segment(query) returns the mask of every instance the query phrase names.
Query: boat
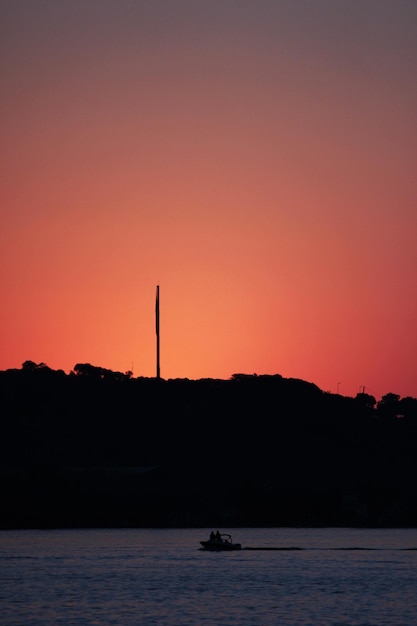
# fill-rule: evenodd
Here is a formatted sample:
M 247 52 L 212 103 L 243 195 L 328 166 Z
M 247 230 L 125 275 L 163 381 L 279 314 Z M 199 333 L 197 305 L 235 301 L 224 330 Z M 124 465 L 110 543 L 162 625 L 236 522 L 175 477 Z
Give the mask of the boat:
M 241 543 L 233 543 L 231 535 L 226 533 L 215 533 L 217 534 L 211 533 L 209 540 L 204 541 L 200 541 L 200 543 L 203 547 L 204 550 L 215 551 L 226 551 L 241 550 Z

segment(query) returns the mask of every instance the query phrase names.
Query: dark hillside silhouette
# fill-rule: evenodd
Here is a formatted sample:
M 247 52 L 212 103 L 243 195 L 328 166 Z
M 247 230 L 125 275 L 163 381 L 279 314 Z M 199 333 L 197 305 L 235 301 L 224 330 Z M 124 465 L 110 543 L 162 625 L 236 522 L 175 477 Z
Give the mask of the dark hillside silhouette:
M 201 380 L 134 378 L 131 372 L 115 372 L 88 364 L 76 364 L 70 374 L 50 369 L 47 365 L 26 360 L 21 369 L 0 372 L 2 513 L 0 527 L 109 526 L 238 526 L 325 525 L 415 526 L 417 522 L 417 399 L 389 393 L 378 402 L 366 393 L 352 398 L 324 392 L 312 383 L 280 376 L 234 374 L 230 380 L 206 379 Z

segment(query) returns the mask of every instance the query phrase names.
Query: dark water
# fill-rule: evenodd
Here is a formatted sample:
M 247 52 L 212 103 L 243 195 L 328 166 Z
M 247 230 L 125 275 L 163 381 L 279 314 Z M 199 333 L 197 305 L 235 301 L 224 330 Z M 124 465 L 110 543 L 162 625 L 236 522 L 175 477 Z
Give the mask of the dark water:
M 417 622 L 417 530 L 287 529 L 233 529 L 233 538 L 245 547 L 288 548 L 284 550 L 245 550 L 229 553 L 212 553 L 199 550 L 199 541 L 208 537 L 209 530 L 114 530 L 0 531 L 0 624 L 9 626 L 106 625 L 131 626 L 242 625 L 288 625 L 415 626 Z

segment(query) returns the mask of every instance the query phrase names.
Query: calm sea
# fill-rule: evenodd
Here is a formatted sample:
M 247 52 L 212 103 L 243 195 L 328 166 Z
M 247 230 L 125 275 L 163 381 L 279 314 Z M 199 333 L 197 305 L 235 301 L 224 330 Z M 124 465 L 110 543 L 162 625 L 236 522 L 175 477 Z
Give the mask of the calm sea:
M 7 626 L 109 626 L 180 626 L 206 624 L 212 626 L 230 625 L 249 626 L 288 625 L 413 626 L 417 625 L 417 530 L 307 529 L 232 529 L 233 539 L 246 547 L 300 548 L 280 550 L 245 550 L 229 553 L 212 553 L 199 550 L 199 541 L 208 537 L 210 529 L 172 530 L 99 530 L 0 531 L 0 624 Z

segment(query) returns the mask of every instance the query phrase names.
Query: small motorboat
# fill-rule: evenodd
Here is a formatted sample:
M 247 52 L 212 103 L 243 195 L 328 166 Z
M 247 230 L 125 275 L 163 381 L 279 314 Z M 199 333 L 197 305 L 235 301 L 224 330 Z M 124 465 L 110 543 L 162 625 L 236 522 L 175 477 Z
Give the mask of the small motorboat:
M 203 541 L 200 542 L 203 547 L 203 549 L 211 551 L 224 551 L 241 550 L 241 543 L 233 543 L 231 535 L 226 533 L 221 534 L 216 532 L 216 534 L 212 533 L 209 540 Z

